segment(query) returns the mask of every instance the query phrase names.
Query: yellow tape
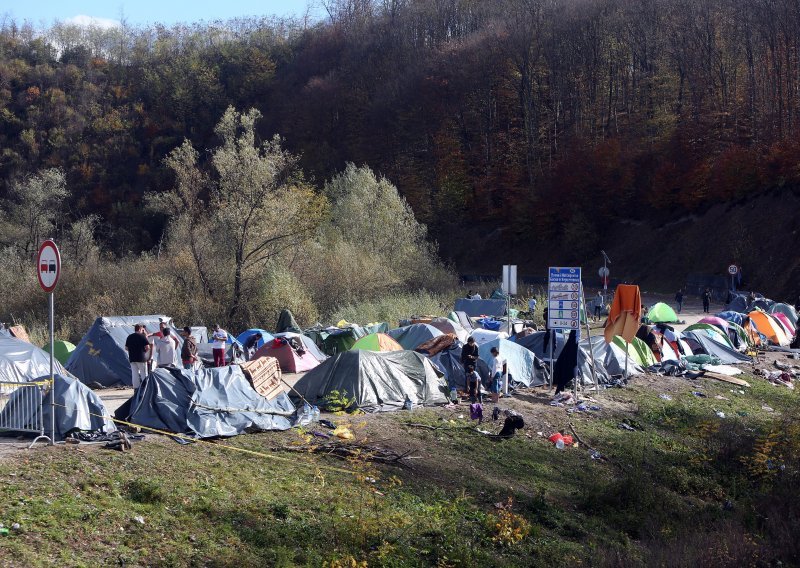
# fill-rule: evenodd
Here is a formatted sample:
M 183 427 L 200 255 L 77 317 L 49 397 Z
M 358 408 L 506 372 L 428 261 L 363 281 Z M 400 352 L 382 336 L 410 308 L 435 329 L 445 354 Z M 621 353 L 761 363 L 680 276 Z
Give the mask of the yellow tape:
M 89 412 L 90 415 L 104 419 L 109 419 L 116 423 L 173 437 L 181 438 L 194 443 L 203 444 L 216 448 L 221 448 L 248 454 L 254 456 L 297 464 L 311 465 L 298 460 L 237 447 L 219 443 L 210 442 L 184 435 L 157 429 L 117 419 L 109 415 L 105 416 Z M 352 471 L 332 466 L 314 464 L 313 466 L 322 469 L 352 475 L 357 475 Z M 64 405 L 56 404 L 57 407 L 68 408 Z

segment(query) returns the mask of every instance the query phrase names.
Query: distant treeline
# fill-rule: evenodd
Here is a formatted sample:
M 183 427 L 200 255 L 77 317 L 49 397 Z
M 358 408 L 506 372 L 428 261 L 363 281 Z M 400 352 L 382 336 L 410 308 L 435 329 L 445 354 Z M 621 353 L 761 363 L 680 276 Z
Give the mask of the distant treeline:
M 471 223 L 505 225 L 539 243 L 561 238 L 576 249 L 590 251 L 615 219 L 659 219 L 701 210 L 712 203 L 740 199 L 778 187 L 796 188 L 800 179 L 800 3 L 790 0 L 324 0 L 327 16 L 322 23 L 270 19 L 240 20 L 170 27 L 81 28 L 60 23 L 43 30 L 7 20 L 0 24 L 0 178 L 7 190 L 16 177 L 46 168 L 62 167 L 73 199 L 72 218 L 99 215 L 98 236 L 106 249 L 117 253 L 154 249 L 162 238 L 164 221 L 139 206 L 146 191 L 168 190 L 174 182 L 162 159 L 187 137 L 197 149 L 217 145 L 213 128 L 228 106 L 260 109 L 264 116 L 259 132 L 264 139 L 280 133 L 288 150 L 300 155 L 305 176 L 319 187 L 348 162 L 367 165 L 394 183 L 448 254 L 456 250 L 459 235 L 451 229 Z M 564 201 L 570 205 L 571 218 L 552 214 Z

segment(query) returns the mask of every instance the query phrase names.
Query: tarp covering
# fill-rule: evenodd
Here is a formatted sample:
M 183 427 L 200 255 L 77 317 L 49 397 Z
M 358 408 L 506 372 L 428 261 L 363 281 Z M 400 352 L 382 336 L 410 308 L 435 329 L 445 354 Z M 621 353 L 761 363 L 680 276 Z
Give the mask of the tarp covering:
M 354 397 L 359 408 L 368 412 L 398 410 L 402 408 L 407 397 L 415 405 L 429 405 L 447 404 L 447 385 L 442 375 L 426 357 L 412 351 L 399 351 L 378 353 L 369 351 L 356 350 L 338 354 L 305 375 L 293 387 L 311 403 L 316 403 L 332 391 L 347 392 L 348 397 Z
M 508 334 L 504 331 L 495 331 L 483 329 L 475 329 L 471 334 L 477 344 L 480 345 L 494 341 L 498 339 L 508 339 Z
M 454 311 L 458 312 L 460 311 L 466 313 L 467 316 L 474 317 L 485 315 L 488 316 L 501 316 L 505 315 L 507 302 L 505 300 L 495 299 L 486 299 L 476 300 L 462 298 L 455 300 Z
M 140 425 L 176 433 L 193 435 L 202 438 L 237 435 L 250 429 L 267 430 L 286 430 L 293 426 L 295 407 L 284 392 L 270 401 L 257 393 L 248 382 L 238 365 L 231 366 L 195 371 L 158 369 L 149 375 L 133 397 L 116 411 L 116 417 Z
M 715 316 L 726 321 L 735 323 L 741 326 L 743 319 L 743 314 L 736 312 L 728 310 L 719 313 Z
M 236 338 L 239 343 L 243 346 L 246 344 L 247 340 L 257 333 L 262 333 L 262 338 L 257 342 L 256 348 L 259 348 L 264 345 L 264 343 L 271 341 L 275 337 L 265 330 L 258 328 L 252 328 L 243 332 Z
M 239 363 L 244 361 L 243 354 L 243 346 L 234 338 L 229 334 L 229 339 L 233 339 L 228 344 L 225 355 L 227 364 L 232 364 Z M 197 343 L 198 353 L 198 357 L 205 365 L 214 366 L 213 347 L 213 343 Z
M 672 307 L 664 303 L 660 302 L 652 306 L 647 315 L 647 319 L 654 323 L 677 323 L 679 319 Z
M 61 340 L 56 340 L 54 343 L 54 351 L 55 359 L 59 361 L 63 365 L 67 362 L 72 352 L 75 350 L 76 346 L 70 342 Z M 50 350 L 50 346 L 48 342 L 42 348 L 42 350 L 49 354 Z
M 398 342 L 404 349 L 409 350 L 415 349 L 420 345 L 430 340 L 443 334 L 440 330 L 428 324 L 413 324 L 411 325 L 394 329 L 389 331 L 388 335 Z
M 48 353 L 34 345 L 22 340 L 8 336 L 9 337 L 0 337 L 0 381 L 7 382 L 29 382 L 45 375 L 49 376 L 50 357 Z M 54 359 L 54 373 L 63 375 L 67 374 L 62 364 Z
M 302 330 L 297 323 L 290 310 L 284 309 L 280 312 L 276 327 L 276 333 L 292 332 L 295 333 L 302 333 Z
M 790 305 L 783 303 L 776 303 L 769 308 L 769 313 L 775 314 L 780 313 L 784 314 L 795 328 L 797 328 L 798 320 L 798 314 L 796 310 Z
M 490 352 L 492 348 L 498 348 L 500 357 L 506 360 L 508 371 L 512 376 L 512 380 L 528 386 L 538 386 L 544 384 L 544 378 L 540 372 L 537 375 L 534 354 L 523 346 L 506 339 L 498 338 L 479 346 L 479 356 L 491 368 L 494 359 Z
M 463 364 L 461 361 L 462 347 L 453 347 L 453 348 L 442 351 L 430 357 L 431 362 L 444 374 L 449 388 L 466 389 L 466 375 Z M 476 365 L 476 369 L 484 386 L 489 387 L 490 371 L 485 361 L 478 359 Z
M 381 333 L 387 333 L 389 329 L 388 323 L 384 322 L 377 322 L 364 325 L 363 328 L 366 334 Z
M 384 333 L 372 333 L 374 334 L 367 335 L 356 341 L 351 350 L 360 349 L 377 352 L 392 351 L 400 351 L 404 349 L 400 344 L 388 335 Z
M 64 367 L 86 384 L 98 383 L 103 386 L 112 386 L 120 384 L 132 385 L 131 370 L 127 353 L 124 348 L 127 337 L 134 332 L 134 325 L 139 323 L 144 324 L 148 333 L 159 332 L 159 324 L 162 319 L 172 321 L 165 315 L 147 315 L 145 316 L 122 316 L 97 318 L 71 355 Z M 182 346 L 182 339 L 173 327 L 172 330 Z
M 611 343 L 615 336 L 620 336 L 629 341 L 633 339 L 639 329 L 641 314 L 641 298 L 638 286 L 621 284 L 617 286 L 614 298 L 605 327 L 604 335 L 607 343 Z
M 434 318 L 429 324 L 446 334 L 451 333 L 455 335 L 461 343 L 466 343 L 470 333 L 458 322 L 447 318 Z
M 593 375 L 589 362 L 589 349 L 591 345 L 598 382 L 604 384 L 611 382 L 611 377 L 624 375 L 626 363 L 625 351 L 613 343 L 608 344 L 602 336 L 584 338 L 579 345 L 578 362 L 584 382 Z M 641 374 L 645 371 L 635 361 L 628 359 L 628 375 Z
M 343 328 L 332 327 L 321 329 L 311 329 L 304 332 L 307 336 L 311 337 L 320 348 L 327 355 L 332 355 L 350 350 L 356 341 L 368 333 L 361 327 L 353 324 Z
M 103 402 L 97 394 L 74 377 L 55 374 L 55 433 L 56 441 L 62 440 L 71 432 L 78 431 L 110 433 L 117 430 Z M 46 434 L 50 436 L 52 407 L 49 403 L 50 399 L 49 391 L 45 391 L 45 405 L 41 404 L 42 389 L 35 388 L 29 392 L 35 393 L 39 403 L 33 406 L 27 396 L 23 399 L 18 390 L 11 394 L 7 403 L 0 414 L 0 420 L 4 423 L 25 424 L 34 429 L 38 423 L 39 412 L 43 412 L 43 422 Z M 49 380 L 49 375 L 31 379 L 33 380 Z
M 734 364 L 752 361 L 749 357 L 738 352 L 729 345 L 714 339 L 709 335 L 700 330 L 683 332 L 682 337 L 692 349 L 694 355 L 703 354 L 718 358 L 724 364 Z

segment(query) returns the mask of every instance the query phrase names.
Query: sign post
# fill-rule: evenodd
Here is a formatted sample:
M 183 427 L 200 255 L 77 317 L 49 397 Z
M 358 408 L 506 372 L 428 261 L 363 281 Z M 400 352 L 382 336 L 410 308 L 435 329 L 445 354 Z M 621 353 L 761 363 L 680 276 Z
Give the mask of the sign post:
M 48 295 L 49 319 L 50 370 L 50 393 L 51 415 L 51 430 L 50 445 L 54 445 L 56 437 L 55 428 L 55 392 L 54 369 L 54 301 L 53 292 L 60 276 L 61 266 L 61 259 L 59 250 L 54 241 L 48 239 L 41 244 L 37 259 L 37 273 L 40 286 Z
M 548 279 L 548 317 L 547 328 L 552 332 L 558 330 L 568 330 L 576 332 L 578 342 L 580 338 L 580 313 L 582 292 L 581 273 L 581 267 L 550 267 Z M 553 335 L 550 342 L 550 359 L 552 364 L 555 336 Z
M 511 317 L 510 313 L 511 305 L 511 296 L 517 294 L 517 265 L 503 265 L 502 278 L 502 291 L 506 294 L 507 308 L 506 312 L 507 316 L 507 333 L 510 338 L 511 334 Z M 508 365 L 506 365 L 506 374 L 504 378 L 504 384 L 503 389 L 504 395 L 508 396 Z
M 735 285 L 735 276 L 738 274 L 739 270 L 738 266 L 736 264 L 732 264 L 728 266 L 728 274 L 730 275 L 731 279 L 731 290 L 734 291 L 736 290 Z

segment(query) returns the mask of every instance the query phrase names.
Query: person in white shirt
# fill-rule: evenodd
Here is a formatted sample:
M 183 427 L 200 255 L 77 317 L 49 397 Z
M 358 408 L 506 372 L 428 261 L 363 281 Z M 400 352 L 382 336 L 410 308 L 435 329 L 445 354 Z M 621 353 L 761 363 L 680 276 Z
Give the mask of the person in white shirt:
M 212 348 L 214 359 L 214 367 L 222 367 L 226 365 L 225 354 L 227 347 L 228 333 L 217 324 L 214 324 L 214 332 L 212 336 L 213 343 L 212 344 Z
M 537 305 L 537 301 L 535 297 L 532 297 L 528 302 L 529 312 L 529 316 L 531 319 L 534 317 L 536 305 Z
M 492 365 L 492 378 L 490 386 L 490 390 L 493 402 L 497 403 L 499 399 L 499 394 L 501 391 L 503 376 L 506 372 L 507 361 L 500 356 L 498 347 L 493 347 L 490 351 L 493 358 Z
M 171 367 L 175 366 L 175 357 L 176 351 L 175 347 L 176 343 L 174 338 L 171 333 L 171 331 L 168 327 L 163 329 L 161 337 L 157 337 L 154 341 L 156 352 L 157 367 Z

